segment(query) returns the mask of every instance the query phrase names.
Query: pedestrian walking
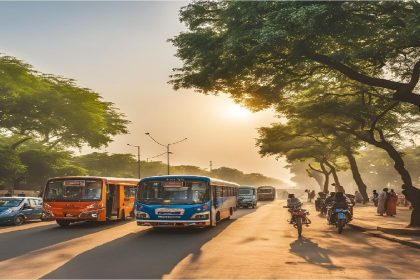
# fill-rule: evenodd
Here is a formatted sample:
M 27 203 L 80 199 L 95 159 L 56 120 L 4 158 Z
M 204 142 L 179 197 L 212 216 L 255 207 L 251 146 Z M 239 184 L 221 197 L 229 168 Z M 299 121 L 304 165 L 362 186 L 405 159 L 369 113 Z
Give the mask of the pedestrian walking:
M 310 201 L 313 199 L 315 199 L 316 194 L 314 190 L 313 189 L 310 193 Z
M 309 189 L 305 189 L 305 193 L 307 193 L 307 201 L 310 202 L 311 202 L 310 196 L 311 198 L 310 190 Z
M 362 203 L 363 201 L 363 197 L 359 191 L 355 191 L 355 202 L 358 203 Z
M 372 199 L 373 202 L 375 207 L 379 206 L 378 205 L 378 199 L 379 195 L 376 190 L 373 190 L 373 194 Z
M 379 195 L 378 200 L 377 213 L 382 216 L 386 211 L 386 204 L 388 193 L 388 188 L 384 188 L 382 192 Z
M 395 215 L 396 215 L 396 209 L 398 198 L 397 194 L 395 193 L 393 189 L 390 189 L 392 190 L 388 193 L 386 203 L 386 215 L 391 217 Z

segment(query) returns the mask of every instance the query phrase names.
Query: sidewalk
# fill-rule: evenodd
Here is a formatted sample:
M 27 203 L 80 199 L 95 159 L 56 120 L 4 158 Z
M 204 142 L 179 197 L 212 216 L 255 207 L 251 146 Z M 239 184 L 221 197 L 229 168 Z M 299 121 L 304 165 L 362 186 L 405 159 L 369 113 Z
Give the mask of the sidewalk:
M 420 228 L 406 228 L 410 219 L 411 211 L 406 207 L 398 207 L 396 217 L 380 216 L 377 214 L 376 209 L 372 204 L 364 205 L 359 205 L 354 206 L 354 214 L 353 221 L 348 225 L 358 230 L 366 232 L 368 234 L 404 244 L 416 248 L 420 248 Z

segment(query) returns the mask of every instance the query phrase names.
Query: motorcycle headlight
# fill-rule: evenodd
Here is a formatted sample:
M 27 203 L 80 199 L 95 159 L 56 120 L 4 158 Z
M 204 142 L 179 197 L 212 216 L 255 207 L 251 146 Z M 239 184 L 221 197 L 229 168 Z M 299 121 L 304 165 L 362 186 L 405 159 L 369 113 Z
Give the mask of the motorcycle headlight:
M 210 213 L 208 210 L 207 212 L 197 213 L 191 216 L 191 219 L 194 219 L 205 220 L 210 218 Z
M 136 211 L 136 217 L 139 219 L 149 219 L 150 217 L 148 213 L 140 211 Z

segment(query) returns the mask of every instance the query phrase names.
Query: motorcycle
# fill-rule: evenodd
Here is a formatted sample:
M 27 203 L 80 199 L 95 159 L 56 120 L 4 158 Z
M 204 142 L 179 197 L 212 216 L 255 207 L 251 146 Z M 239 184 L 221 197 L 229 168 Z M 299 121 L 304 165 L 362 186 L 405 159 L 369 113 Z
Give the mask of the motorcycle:
M 291 214 L 291 220 L 288 220 L 288 222 L 293 224 L 293 226 L 297 229 L 298 233 L 298 236 L 301 237 L 302 235 L 303 225 L 309 226 L 310 223 L 311 225 L 311 220 L 307 217 L 309 214 L 309 212 L 299 206 L 297 207 L 290 207 L 284 206 L 284 208 L 288 208 L 288 210 Z
M 327 208 L 325 203 L 325 199 L 323 198 L 318 197 L 315 201 L 315 207 L 317 212 L 321 212 L 319 213 L 324 216 L 327 214 Z
M 348 209 L 340 208 L 335 208 L 334 210 L 330 208 L 329 222 L 337 227 L 338 233 L 341 234 L 346 224 L 350 222 L 351 220 L 351 213 Z

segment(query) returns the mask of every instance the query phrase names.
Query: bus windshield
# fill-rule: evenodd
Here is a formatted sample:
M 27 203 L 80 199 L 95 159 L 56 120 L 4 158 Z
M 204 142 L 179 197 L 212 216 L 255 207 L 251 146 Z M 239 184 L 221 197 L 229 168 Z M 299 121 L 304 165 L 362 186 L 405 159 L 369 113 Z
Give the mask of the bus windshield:
M 199 204 L 207 202 L 210 198 L 210 194 L 208 184 L 202 181 L 185 181 L 154 181 L 141 183 L 138 193 L 138 201 L 145 204 Z
M 254 190 L 250 188 L 239 188 L 239 195 L 252 195 L 254 194 Z
M 70 180 L 64 179 L 62 180 L 57 180 L 49 181 L 46 190 L 44 199 L 47 201 L 97 201 L 101 200 L 102 186 L 102 180 Z
M 257 190 L 261 193 L 272 193 L 274 190 L 270 188 L 264 188 Z

